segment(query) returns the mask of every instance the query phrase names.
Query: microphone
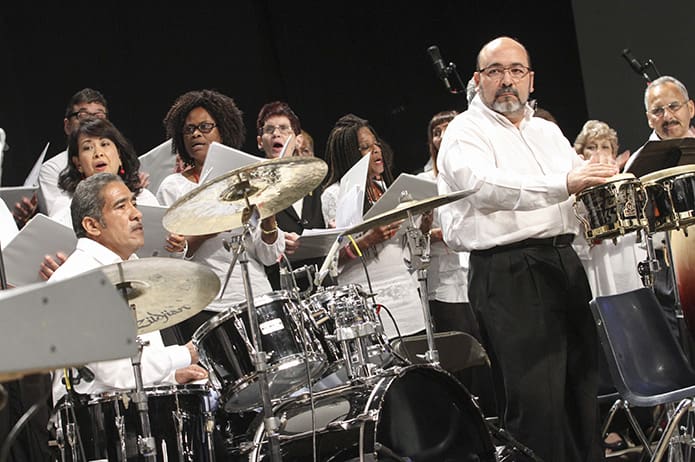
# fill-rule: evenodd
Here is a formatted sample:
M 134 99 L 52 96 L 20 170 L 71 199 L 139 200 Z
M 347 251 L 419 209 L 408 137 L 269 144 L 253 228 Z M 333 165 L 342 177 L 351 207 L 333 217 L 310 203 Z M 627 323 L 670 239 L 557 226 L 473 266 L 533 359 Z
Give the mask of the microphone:
M 447 67 L 442 59 L 440 51 L 438 46 L 434 45 L 427 48 L 427 51 L 433 63 L 435 71 L 437 75 L 444 83 L 448 91 L 451 92 L 452 90 L 451 84 L 448 78 L 448 74 Z
M 645 71 L 645 66 L 639 63 L 639 62 L 631 53 L 630 49 L 627 48 L 622 51 L 622 55 L 631 67 L 636 73 L 644 78 L 649 82 L 650 78 Z

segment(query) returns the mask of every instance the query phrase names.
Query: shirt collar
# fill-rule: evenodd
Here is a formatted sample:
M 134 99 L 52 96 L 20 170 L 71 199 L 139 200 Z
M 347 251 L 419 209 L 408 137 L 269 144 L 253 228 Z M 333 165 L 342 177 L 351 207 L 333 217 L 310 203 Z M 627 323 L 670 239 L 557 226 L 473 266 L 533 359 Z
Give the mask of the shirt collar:
M 102 265 L 109 265 L 115 263 L 121 262 L 123 261 L 120 256 L 101 244 L 89 238 L 82 237 L 77 240 L 76 248 L 90 255 Z M 137 259 L 137 255 L 133 254 L 129 257 L 129 260 Z

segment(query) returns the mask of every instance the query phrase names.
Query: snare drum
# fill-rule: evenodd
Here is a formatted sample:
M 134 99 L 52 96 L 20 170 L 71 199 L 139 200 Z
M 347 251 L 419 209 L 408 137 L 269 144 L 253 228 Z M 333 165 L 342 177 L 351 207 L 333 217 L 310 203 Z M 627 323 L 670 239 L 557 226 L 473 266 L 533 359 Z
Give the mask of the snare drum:
M 300 314 L 288 291 L 278 291 L 253 299 L 257 314 L 261 347 L 266 354 L 267 376 L 271 398 L 281 398 L 307 385 L 310 380 L 322 374 L 327 364 L 320 345 L 316 342 L 312 332 L 306 331 L 298 321 Z M 262 399 L 254 360 L 256 355 L 253 345 L 247 307 L 247 303 L 242 303 L 213 317 L 194 333 L 192 340 L 198 349 L 201 362 L 209 372 L 212 383 L 220 390 L 221 396 L 220 402 L 228 412 L 248 410 L 262 406 Z
M 56 407 L 58 433 L 61 437 L 57 438 L 61 451 L 62 461 L 67 462 L 107 460 L 112 461 L 143 461 L 148 460 L 138 453 L 138 438 L 143 435 L 140 419 L 136 404 L 131 400 L 131 392 L 113 392 L 93 396 L 77 403 L 60 402 Z M 187 460 L 210 462 L 214 460 L 213 438 L 214 420 L 209 386 L 203 385 L 173 385 L 145 388 L 151 432 L 155 440 L 157 462 Z
M 650 232 L 664 231 L 683 228 L 695 224 L 695 165 L 684 165 L 658 171 L 642 176 L 640 179 L 647 193 L 648 203 L 645 212 Z
M 646 203 L 646 196 L 641 183 L 633 174 L 625 173 L 610 177 L 606 183 L 588 188 L 577 194 L 574 206 L 575 214 L 584 227 L 586 240 L 590 241 L 596 239 L 602 240 L 611 239 L 624 234 L 644 228 L 647 224 L 643 214 Z M 579 210 L 579 204 L 583 205 L 584 210 Z

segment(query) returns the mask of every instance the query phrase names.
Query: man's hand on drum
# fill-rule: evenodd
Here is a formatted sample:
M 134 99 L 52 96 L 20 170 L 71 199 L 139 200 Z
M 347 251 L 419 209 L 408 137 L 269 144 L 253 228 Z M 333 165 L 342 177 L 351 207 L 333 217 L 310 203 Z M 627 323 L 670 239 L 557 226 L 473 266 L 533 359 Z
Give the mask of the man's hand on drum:
M 296 252 L 300 245 L 299 239 L 299 235 L 297 233 L 289 232 L 284 232 L 285 244 L 285 252 L 287 255 L 291 255 Z
M 184 368 L 178 369 L 175 372 L 175 379 L 178 384 L 184 384 L 189 383 L 195 381 L 206 379 L 208 376 L 208 372 L 202 367 L 196 364 L 192 364 Z
M 616 163 L 602 163 L 585 161 L 583 164 L 569 171 L 567 175 L 567 189 L 570 194 L 575 194 L 589 187 L 605 183 L 606 179 L 617 174 L 619 170 Z
M 57 252 L 54 257 L 50 255 L 45 255 L 44 260 L 40 266 L 39 275 L 42 280 L 48 280 L 59 267 L 64 263 L 68 256 L 62 252 Z

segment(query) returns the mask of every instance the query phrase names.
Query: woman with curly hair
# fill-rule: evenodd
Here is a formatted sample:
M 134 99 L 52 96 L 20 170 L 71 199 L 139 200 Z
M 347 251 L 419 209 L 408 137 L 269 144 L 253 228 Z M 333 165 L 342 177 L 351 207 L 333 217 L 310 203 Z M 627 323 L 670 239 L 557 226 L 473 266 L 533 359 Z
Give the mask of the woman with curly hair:
M 232 98 L 214 90 L 203 89 L 188 92 L 178 97 L 165 116 L 164 121 L 167 137 L 172 139 L 172 150 L 180 155 L 183 162 L 190 167 L 182 172 L 169 175 L 162 182 L 157 192 L 157 197 L 161 204 L 169 206 L 179 198 L 200 185 L 200 176 L 211 142 L 217 142 L 238 149 L 244 143 L 245 131 L 241 112 Z M 264 265 L 273 265 L 285 248 L 284 234 L 279 230 L 274 215 L 262 220 L 245 244 L 249 261 L 249 273 L 254 296 L 259 296 L 273 291 L 264 271 Z M 239 234 L 240 229 L 200 236 L 187 236 L 187 257 L 211 267 L 219 277 L 223 288 L 232 257 L 225 247 L 225 243 L 230 241 L 232 234 Z M 240 269 L 236 267 L 221 298 L 217 297 L 207 308 L 207 315 L 227 309 L 246 300 Z M 187 338 L 206 316 L 195 318 L 181 327 L 182 335 Z

